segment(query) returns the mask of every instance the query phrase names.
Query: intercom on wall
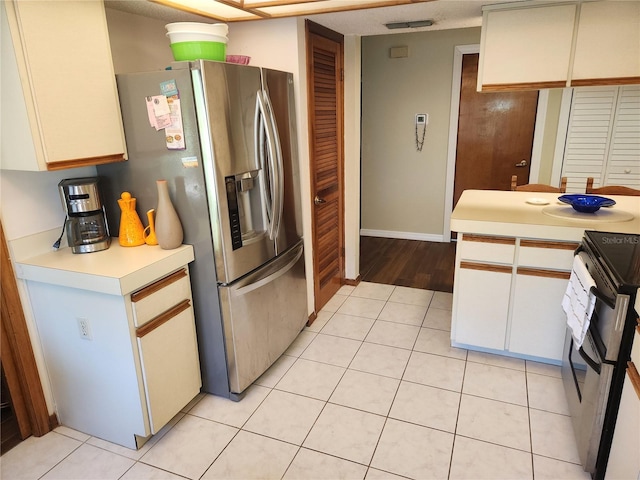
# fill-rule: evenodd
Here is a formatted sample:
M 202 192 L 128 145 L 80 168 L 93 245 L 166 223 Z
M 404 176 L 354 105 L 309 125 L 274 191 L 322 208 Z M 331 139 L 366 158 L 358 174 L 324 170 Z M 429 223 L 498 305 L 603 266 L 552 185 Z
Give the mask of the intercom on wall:
M 415 115 L 415 131 L 416 145 L 417 151 L 422 151 L 423 146 L 426 132 L 426 127 L 428 123 L 429 115 L 424 113 L 420 113 Z

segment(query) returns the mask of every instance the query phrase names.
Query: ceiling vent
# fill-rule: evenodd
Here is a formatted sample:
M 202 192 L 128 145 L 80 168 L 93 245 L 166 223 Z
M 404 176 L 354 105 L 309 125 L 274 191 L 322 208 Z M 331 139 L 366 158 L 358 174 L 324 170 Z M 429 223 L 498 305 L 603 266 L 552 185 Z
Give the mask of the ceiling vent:
M 433 25 L 433 20 L 419 20 L 417 21 L 399 22 L 395 22 L 384 24 L 389 29 L 393 29 L 412 28 L 427 27 Z

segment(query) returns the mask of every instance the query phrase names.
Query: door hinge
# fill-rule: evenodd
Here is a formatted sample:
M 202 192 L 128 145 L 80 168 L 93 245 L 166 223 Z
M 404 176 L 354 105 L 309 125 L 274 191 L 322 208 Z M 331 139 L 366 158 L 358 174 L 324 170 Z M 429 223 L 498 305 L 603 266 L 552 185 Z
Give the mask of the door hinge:
M 341 68 L 340 73 L 340 80 L 343 81 L 344 81 L 344 68 Z
M 345 248 L 343 247 L 340 248 L 340 253 L 341 257 L 343 257 L 344 258 L 346 254 L 345 252 Z

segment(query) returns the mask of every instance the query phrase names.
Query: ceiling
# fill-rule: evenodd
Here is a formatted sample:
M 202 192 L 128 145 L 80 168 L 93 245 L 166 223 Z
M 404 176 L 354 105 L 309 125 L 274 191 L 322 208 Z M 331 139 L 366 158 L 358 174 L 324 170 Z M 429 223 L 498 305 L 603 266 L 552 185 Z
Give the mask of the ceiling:
M 511 2 L 515 0 L 440 0 L 412 2 L 401 0 L 406 4 L 399 5 L 315 14 L 304 14 L 300 15 L 344 35 L 359 35 L 363 36 L 472 27 L 481 26 L 482 4 Z M 205 16 L 185 12 L 173 7 L 163 5 L 155 2 L 168 0 L 157 0 L 153 2 L 145 0 L 105 0 L 106 7 L 163 20 L 168 22 L 189 21 L 212 23 L 222 20 L 233 21 L 226 17 Z M 385 27 L 385 23 L 421 20 L 431 19 L 435 23 L 429 27 L 389 29 Z M 347 2 L 351 4 L 351 8 L 368 3 L 382 3 L 369 0 L 358 0 L 359 4 L 348 0 L 328 0 L 334 2 Z M 299 14 L 305 11 L 301 5 L 296 5 L 295 13 Z M 250 12 L 246 18 L 261 18 Z M 306 5 L 315 4 L 317 9 L 321 2 L 312 2 Z M 292 16 L 281 13 L 277 16 Z M 396 0 L 388 3 L 400 3 Z M 246 15 L 241 10 L 240 15 Z

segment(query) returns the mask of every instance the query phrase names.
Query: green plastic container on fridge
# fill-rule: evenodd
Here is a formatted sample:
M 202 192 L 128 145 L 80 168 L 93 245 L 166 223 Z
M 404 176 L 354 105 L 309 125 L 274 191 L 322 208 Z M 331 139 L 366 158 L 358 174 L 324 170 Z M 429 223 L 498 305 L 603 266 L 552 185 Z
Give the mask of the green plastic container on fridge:
M 174 58 L 177 61 L 188 61 L 202 59 L 208 60 L 225 61 L 226 57 L 226 43 L 218 42 L 196 41 L 192 41 L 188 42 L 170 43 Z

